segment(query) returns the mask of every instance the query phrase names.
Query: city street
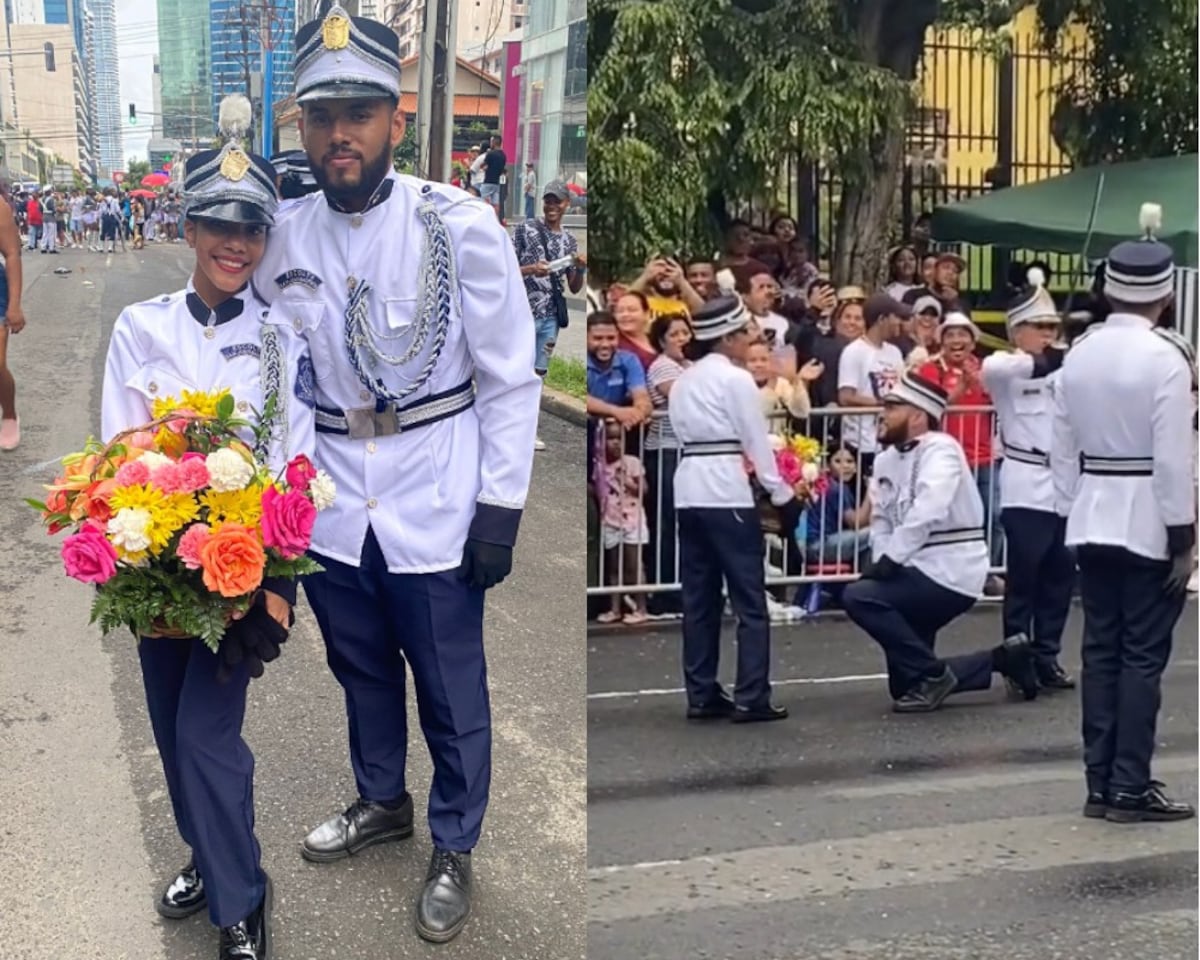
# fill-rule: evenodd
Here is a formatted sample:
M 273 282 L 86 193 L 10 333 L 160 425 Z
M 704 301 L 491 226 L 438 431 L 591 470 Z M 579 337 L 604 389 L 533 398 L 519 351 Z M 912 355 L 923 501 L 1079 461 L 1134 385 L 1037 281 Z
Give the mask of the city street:
M 901 716 L 890 713 L 879 650 L 848 621 L 837 619 L 774 629 L 775 699 L 792 712 L 785 722 L 743 726 L 685 721 L 676 624 L 638 635 L 593 635 L 589 640 L 589 960 L 1062 960 L 1193 956 L 1196 948 L 1197 822 L 1121 826 L 1084 818 L 1077 691 L 1046 696 L 1031 703 L 1005 703 L 1003 687 L 951 699 L 938 714 Z M 1176 631 L 1174 656 L 1164 679 L 1155 771 L 1180 798 L 1195 802 L 1197 774 L 1197 609 L 1193 601 Z M 999 638 L 999 611 L 992 607 L 970 613 L 942 634 L 939 646 L 952 653 L 993 645 Z M 1081 616 L 1073 612 L 1063 664 L 1078 671 Z M 733 662 L 731 641 L 721 659 L 727 677 Z
M 98 424 L 101 377 L 109 331 L 123 305 L 183 286 L 193 258 L 188 247 L 151 244 L 145 251 L 110 256 L 68 250 L 58 257 L 25 253 L 27 330 L 11 339 L 8 358 L 17 380 L 24 441 L 15 453 L 0 454 L 0 601 L 6 637 L 0 655 L 0 938 L 4 960 L 212 960 L 218 940 L 205 912 L 183 921 L 160 920 L 152 903 L 188 856 L 174 829 L 161 768 L 150 735 L 134 643 L 129 635 L 100 636 L 88 623 L 90 591 L 64 577 L 57 547 L 20 498 L 41 497 L 61 455 L 78 448 Z M 390 960 L 436 956 L 450 960 L 581 960 L 585 955 L 585 668 L 583 646 L 584 534 L 578 490 L 584 451 L 580 430 L 546 415 L 539 430 L 549 449 L 539 455 L 512 578 L 490 596 L 487 630 L 495 742 L 491 805 L 475 860 L 475 914 L 458 940 L 438 948 L 419 940 L 413 928 L 414 906 L 429 861 L 430 843 L 423 816 L 431 769 L 410 696 L 409 786 L 419 815 L 414 839 L 370 849 L 348 860 L 319 866 L 301 860 L 298 845 L 305 832 L 354 800 L 341 692 L 328 669 L 316 626 L 304 602 L 284 653 L 251 688 L 245 735 L 255 754 L 257 831 L 275 888 L 275 954 L 287 960 Z

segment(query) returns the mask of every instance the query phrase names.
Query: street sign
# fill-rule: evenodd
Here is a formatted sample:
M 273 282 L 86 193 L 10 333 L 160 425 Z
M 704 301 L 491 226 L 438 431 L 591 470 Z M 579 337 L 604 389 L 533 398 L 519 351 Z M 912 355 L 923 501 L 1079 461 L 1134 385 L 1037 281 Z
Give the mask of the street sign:
M 63 187 L 68 187 L 74 185 L 74 171 L 72 167 L 68 165 L 55 165 L 51 171 L 51 181 L 54 186 Z
M 125 173 L 122 171 L 115 171 L 112 176 L 114 183 L 118 184 L 118 185 L 122 184 L 125 178 Z

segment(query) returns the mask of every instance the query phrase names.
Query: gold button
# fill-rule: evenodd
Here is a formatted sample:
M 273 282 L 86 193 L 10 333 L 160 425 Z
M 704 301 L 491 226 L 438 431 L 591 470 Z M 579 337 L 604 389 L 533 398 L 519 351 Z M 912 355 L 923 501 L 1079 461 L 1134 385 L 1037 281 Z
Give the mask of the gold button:
M 215 329 L 211 327 L 207 327 L 204 332 L 204 337 L 209 340 L 211 340 L 215 338 L 216 333 Z
M 372 498 L 367 501 L 367 505 L 368 509 L 375 509 L 378 505 L 378 501 L 374 498 Z
M 247 401 L 243 400 L 236 403 L 237 411 L 245 412 L 249 409 L 249 405 Z
M 148 385 L 148 391 L 153 394 L 158 392 L 158 386 L 156 382 L 151 381 Z
M 368 453 L 373 454 L 377 451 L 377 445 L 375 441 L 369 441 L 366 448 Z
M 363 216 L 355 214 L 352 218 L 350 222 L 352 227 L 357 229 L 362 226 L 363 222 Z
M 294 319 L 293 323 L 295 331 L 300 332 L 302 329 L 303 323 L 301 318 L 298 317 Z
M 364 390 L 360 392 L 360 399 L 364 401 L 368 401 L 372 399 L 372 395 L 370 391 Z

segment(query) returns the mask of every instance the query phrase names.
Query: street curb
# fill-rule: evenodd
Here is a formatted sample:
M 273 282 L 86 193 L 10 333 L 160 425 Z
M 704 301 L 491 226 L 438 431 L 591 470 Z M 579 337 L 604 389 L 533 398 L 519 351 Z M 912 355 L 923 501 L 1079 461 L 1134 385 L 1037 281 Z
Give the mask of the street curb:
M 586 427 L 587 423 L 586 405 L 581 401 L 569 395 L 543 385 L 541 401 L 541 409 L 561 419 L 581 427 Z

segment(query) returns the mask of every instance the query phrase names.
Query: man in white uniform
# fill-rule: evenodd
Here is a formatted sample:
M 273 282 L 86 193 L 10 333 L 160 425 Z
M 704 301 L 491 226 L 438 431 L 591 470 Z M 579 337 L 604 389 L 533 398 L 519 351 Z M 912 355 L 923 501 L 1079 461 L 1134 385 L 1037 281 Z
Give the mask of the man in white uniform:
M 1060 328 L 1056 305 L 1044 286 L 1044 273 L 1037 267 L 1029 269 L 1029 285 L 1007 310 L 1008 333 L 1016 352 L 991 354 L 982 362 L 981 379 L 995 406 L 1003 448 L 1003 466 L 1000 473 L 1000 508 L 1007 547 L 1006 588 L 1003 604 L 1003 636 L 1030 635 L 1039 685 L 1051 689 L 1072 689 L 1075 684 L 1058 663 L 1062 634 L 1068 617 L 1075 576 L 1075 560 L 1065 543 L 1065 522 L 1056 515 L 1050 460 L 1055 372 L 1064 352 L 1051 346 Z
M 694 341 L 689 347 L 696 362 L 679 376 L 671 390 L 668 404 L 671 424 L 681 444 L 681 459 L 673 481 L 678 523 L 683 616 L 683 663 L 690 720 L 729 717 L 736 723 L 785 719 L 788 710 L 771 704 L 769 679 L 770 637 L 763 563 L 765 543 L 743 457 L 752 462 L 757 480 L 780 512 L 785 540 L 791 540 L 802 511 L 791 487 L 778 474 L 758 391 L 751 374 L 739 366 L 749 347 L 749 313 L 738 296 L 724 296 L 712 301 L 692 317 Z M 737 618 L 737 681 L 732 699 L 717 680 L 723 600 L 722 578 L 727 585 L 730 602 Z
M 456 188 L 395 174 L 390 155 L 404 134 L 397 36 L 381 23 L 351 16 L 335 3 L 325 17 L 299 29 L 295 69 L 302 141 L 321 192 L 292 201 L 282 210 L 255 284 L 310 343 L 315 372 L 317 461 L 337 482 L 338 500 L 317 522 L 312 550 L 325 570 L 304 585 L 325 640 L 331 669 L 345 690 L 357 800 L 304 838 L 302 854 L 320 863 L 348 856 L 373 843 L 404 838 L 413 833 L 413 802 L 406 789 L 406 669 L 412 672 L 421 721 L 434 766 L 428 813 L 435 852 L 417 908 L 417 932 L 435 943 L 453 939 L 465 925 L 470 911 L 471 853 L 479 838 L 490 787 L 491 729 L 483 640 L 484 592 L 507 576 L 531 473 L 541 385 L 531 366 L 535 330 L 511 243 L 490 207 Z
M 981 498 L 962 449 L 956 440 L 938 429 L 949 399 L 939 386 L 908 371 L 883 398 L 884 411 L 879 428 L 879 442 L 886 447 L 877 457 L 870 486 L 872 565 L 843 591 L 843 604 L 848 616 L 874 639 L 884 651 L 895 712 L 910 713 L 935 711 L 952 693 L 989 689 L 993 671 L 1001 674 L 1031 700 L 1037 692 L 1029 642 L 1025 636 L 1010 637 L 994 649 L 940 660 L 934 652 L 937 632 L 972 607 L 984 587 L 989 565 Z
M 1156 206 L 1144 217 L 1147 239 L 1119 244 L 1109 253 L 1103 291 L 1112 309 L 1107 320 L 1086 330 L 1065 356 L 1056 392 L 1052 461 L 1057 513 L 1067 519 L 1066 542 L 1077 549 L 1085 623 L 1082 650 L 1082 726 L 1087 787 L 1084 815 L 1121 823 L 1194 817 L 1192 805 L 1171 799 L 1151 773 L 1161 678 L 1170 655 L 1173 629 L 1183 610 L 1195 543 L 1195 510 L 1192 371 L 1175 338 L 1154 326 L 1173 299 L 1174 268 L 1171 249 L 1153 239 Z

